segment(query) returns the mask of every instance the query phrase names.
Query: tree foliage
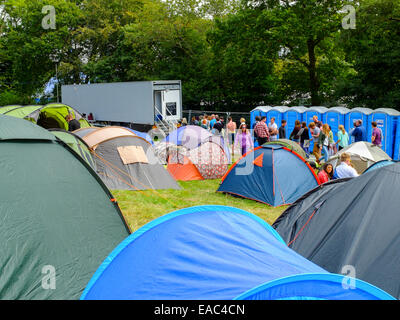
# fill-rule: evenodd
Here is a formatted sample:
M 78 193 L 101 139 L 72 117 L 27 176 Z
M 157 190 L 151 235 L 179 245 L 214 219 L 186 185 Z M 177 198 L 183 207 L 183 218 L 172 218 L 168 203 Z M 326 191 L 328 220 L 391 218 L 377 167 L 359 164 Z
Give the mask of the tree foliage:
M 50 83 L 62 84 L 171 79 L 182 79 L 184 108 L 197 109 L 247 111 L 260 104 L 284 104 L 333 105 L 345 103 L 351 106 L 384 107 L 397 108 L 400 103 L 400 2 L 396 0 L 363 0 L 350 2 L 356 8 L 356 29 L 343 30 L 342 21 L 346 14 L 341 8 L 350 3 L 343 0 L 260 0 L 254 1 L 224 0 L 0 0 L 0 105 L 32 103 L 35 97 L 43 96 Z M 56 14 L 56 29 L 43 29 L 42 22 L 45 15 L 41 9 L 46 5 L 54 6 Z

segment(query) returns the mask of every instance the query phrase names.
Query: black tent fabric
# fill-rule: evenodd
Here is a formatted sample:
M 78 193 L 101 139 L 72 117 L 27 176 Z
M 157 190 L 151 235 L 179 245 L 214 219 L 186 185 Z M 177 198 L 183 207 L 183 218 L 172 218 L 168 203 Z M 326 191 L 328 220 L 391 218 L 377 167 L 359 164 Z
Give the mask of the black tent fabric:
M 400 164 L 395 164 L 366 173 L 359 177 L 347 181 L 343 180 L 325 184 L 313 190 L 304 196 L 286 210 L 276 221 L 273 226 L 291 248 L 306 258 L 329 271 L 335 273 L 343 273 L 347 270 L 354 270 L 352 276 L 370 283 L 386 291 L 396 297 L 400 299 L 400 273 L 398 269 L 400 262 L 400 215 L 398 211 L 400 200 L 397 191 L 400 187 Z

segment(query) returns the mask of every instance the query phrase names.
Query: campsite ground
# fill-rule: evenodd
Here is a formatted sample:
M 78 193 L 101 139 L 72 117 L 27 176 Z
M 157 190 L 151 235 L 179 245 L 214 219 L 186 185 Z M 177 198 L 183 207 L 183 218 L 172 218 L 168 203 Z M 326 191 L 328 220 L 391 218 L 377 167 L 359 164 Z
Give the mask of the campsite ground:
M 119 204 L 122 212 L 130 226 L 133 232 L 152 220 L 163 215 L 176 210 L 188 207 L 200 205 L 221 205 L 237 207 L 252 213 L 258 216 L 270 224 L 272 224 L 279 215 L 284 211 L 286 207 L 273 208 L 267 205 L 250 200 L 234 197 L 216 192 L 219 186 L 220 180 L 205 180 L 201 181 L 178 182 L 182 188 L 181 190 L 161 190 L 129 191 L 113 190 L 112 192 Z

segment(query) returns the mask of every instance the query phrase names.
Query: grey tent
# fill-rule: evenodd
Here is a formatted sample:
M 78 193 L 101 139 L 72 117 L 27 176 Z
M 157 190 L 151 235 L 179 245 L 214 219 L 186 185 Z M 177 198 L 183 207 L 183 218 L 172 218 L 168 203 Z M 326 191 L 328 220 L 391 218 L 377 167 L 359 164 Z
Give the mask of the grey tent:
M 118 244 L 130 234 L 129 229 L 114 198 L 99 177 L 81 157 L 63 142 L 48 131 L 28 121 L 8 116 L 0 115 L 0 205 L 0 271 L 0 300 L 78 299 L 87 284 L 101 263 Z
M 400 198 L 397 191 L 400 187 L 400 164 L 393 164 L 372 171 L 347 181 L 335 181 L 321 186 L 304 196 L 285 211 L 276 221 L 273 226 L 292 249 L 313 262 L 331 272 L 340 273 L 349 265 L 356 271 L 355 277 L 371 283 L 400 299 L 400 273 L 398 269 L 400 262 L 400 216 L 399 212 Z
M 97 172 L 109 189 L 120 190 L 171 189 L 180 189 L 179 185 L 164 167 L 154 153 L 152 145 L 145 139 L 136 135 L 130 130 L 124 127 L 110 126 L 92 130 L 82 138 L 92 150 Z M 79 134 L 80 130 L 75 132 Z
M 361 174 L 369 167 L 375 163 L 384 160 L 392 160 L 381 148 L 368 142 L 363 141 L 354 143 L 343 149 L 336 154 L 327 161 L 332 164 L 335 169 L 340 163 L 340 158 L 341 154 L 346 153 L 350 154 L 352 164 L 359 174 Z

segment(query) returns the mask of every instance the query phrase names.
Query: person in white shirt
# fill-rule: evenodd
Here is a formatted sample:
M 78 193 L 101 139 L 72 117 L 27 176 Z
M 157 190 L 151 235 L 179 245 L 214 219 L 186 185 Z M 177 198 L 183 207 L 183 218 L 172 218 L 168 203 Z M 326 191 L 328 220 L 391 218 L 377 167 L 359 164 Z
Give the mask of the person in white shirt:
M 279 131 L 278 130 L 277 124 L 275 122 L 275 117 L 272 117 L 269 124 L 268 123 L 268 127 L 270 135 L 270 141 L 276 141 L 278 136 Z
M 339 166 L 336 167 L 335 173 L 335 177 L 339 178 L 358 177 L 359 175 L 355 169 L 351 166 L 351 158 L 349 154 L 345 153 L 343 153 L 340 158 L 341 162 Z

